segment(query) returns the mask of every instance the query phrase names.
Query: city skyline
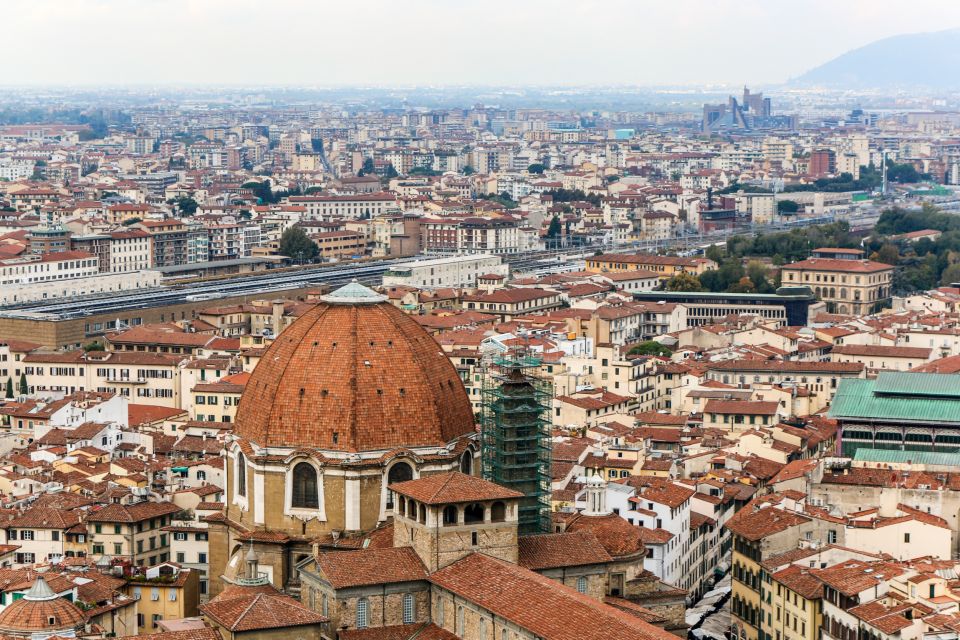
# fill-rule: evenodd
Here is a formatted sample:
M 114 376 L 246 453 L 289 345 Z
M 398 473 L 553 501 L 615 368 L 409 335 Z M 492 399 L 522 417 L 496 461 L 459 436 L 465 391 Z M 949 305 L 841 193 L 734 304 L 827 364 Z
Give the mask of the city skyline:
M 185 84 L 365 86 L 578 85 L 703 86 L 782 83 L 845 52 L 889 36 L 945 29 L 960 25 L 960 8 L 931 0 L 920 0 L 906 16 L 877 10 L 876 4 L 860 0 L 839 5 L 813 0 L 798 7 L 781 3 L 684 0 L 666 6 L 651 3 L 578 1 L 559 6 L 536 0 L 512 4 L 501 0 L 444 2 L 425 0 L 399 4 L 374 0 L 365 4 L 362 13 L 349 5 L 280 0 L 266 4 L 258 0 L 188 2 L 184 0 L 85 0 L 81 2 L 12 0 L 3 7 L 9 24 L 18 26 L 7 37 L 8 50 L 29 52 L 6 70 L 3 85 L 181 85 Z M 79 54 L 98 64 L 66 64 Z M 473 43 L 466 33 L 480 37 Z

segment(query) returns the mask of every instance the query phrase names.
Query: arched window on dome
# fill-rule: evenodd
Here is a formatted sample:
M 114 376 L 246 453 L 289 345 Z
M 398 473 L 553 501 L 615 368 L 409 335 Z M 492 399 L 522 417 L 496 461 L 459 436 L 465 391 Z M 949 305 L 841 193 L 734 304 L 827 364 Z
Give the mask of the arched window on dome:
M 310 464 L 306 462 L 301 462 L 294 465 L 292 476 L 292 484 L 291 507 L 295 508 L 312 509 L 319 508 L 319 500 L 318 477 L 316 469 Z
M 389 486 L 396 483 L 408 481 L 413 479 L 413 469 L 408 463 L 400 461 L 393 464 L 388 473 L 387 480 L 387 484 L 386 509 L 394 509 L 395 497 L 394 492 L 389 489 Z
M 245 455 L 239 451 L 236 460 L 236 494 L 242 497 L 246 497 L 247 494 L 246 485 L 247 478 L 246 477 L 247 473 Z
M 465 474 L 472 475 L 473 465 L 473 460 L 472 453 L 469 449 L 462 454 L 460 461 L 460 471 Z

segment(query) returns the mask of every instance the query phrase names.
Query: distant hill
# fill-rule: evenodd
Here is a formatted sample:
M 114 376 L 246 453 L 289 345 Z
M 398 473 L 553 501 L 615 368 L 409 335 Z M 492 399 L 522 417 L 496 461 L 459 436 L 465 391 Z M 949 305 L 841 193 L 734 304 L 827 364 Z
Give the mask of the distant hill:
M 959 28 L 939 32 L 911 34 L 889 37 L 848 52 L 807 72 L 790 83 L 798 85 L 814 85 L 843 88 L 929 87 L 939 89 L 960 88 L 960 33 Z

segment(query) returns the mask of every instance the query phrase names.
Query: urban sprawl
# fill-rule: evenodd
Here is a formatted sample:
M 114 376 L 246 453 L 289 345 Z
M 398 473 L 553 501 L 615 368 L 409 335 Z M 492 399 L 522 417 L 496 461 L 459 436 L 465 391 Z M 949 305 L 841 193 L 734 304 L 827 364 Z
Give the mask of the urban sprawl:
M 960 625 L 960 106 L 957 98 L 790 91 L 768 95 L 745 88 L 692 105 L 689 96 L 645 111 L 498 104 L 495 92 L 474 106 L 432 108 L 378 94 L 305 100 L 238 90 L 132 99 L 130 94 L 9 94 L 0 119 L 0 637 L 37 639 L 153 636 L 161 640 L 905 640 L 958 640 Z

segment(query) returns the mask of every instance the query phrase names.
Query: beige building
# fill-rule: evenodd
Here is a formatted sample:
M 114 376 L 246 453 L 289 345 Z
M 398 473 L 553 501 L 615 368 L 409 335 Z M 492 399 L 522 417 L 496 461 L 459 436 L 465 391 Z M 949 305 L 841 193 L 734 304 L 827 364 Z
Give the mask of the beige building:
M 198 615 L 199 593 L 199 576 L 197 572 L 188 568 L 182 568 L 173 563 L 162 562 L 158 565 L 149 567 L 143 574 L 128 581 L 124 587 L 125 592 L 138 600 L 137 629 L 139 634 L 151 634 L 160 631 L 159 623 L 165 620 L 180 620 Z
M 23 370 L 26 375 L 29 388 L 32 393 L 48 391 L 71 393 L 82 391 L 110 392 L 127 398 L 133 403 L 158 405 L 176 408 L 180 407 L 179 381 L 180 371 L 178 364 L 184 357 L 144 352 L 96 351 L 86 352 L 79 350 L 50 353 L 33 352 L 23 357 Z
M 171 523 L 173 514 L 179 512 L 180 508 L 170 502 L 140 502 L 128 505 L 113 503 L 89 515 L 87 519 L 89 550 L 89 554 L 98 559 L 104 556 L 115 558 L 124 558 L 137 565 L 150 567 L 170 560 L 169 534 L 161 530 Z
M 890 301 L 890 289 L 894 266 L 868 260 L 855 260 L 820 258 L 810 258 L 803 261 L 785 265 L 781 272 L 783 286 L 808 286 L 827 306 L 827 312 L 854 315 L 865 315 L 873 313 L 884 307 Z

